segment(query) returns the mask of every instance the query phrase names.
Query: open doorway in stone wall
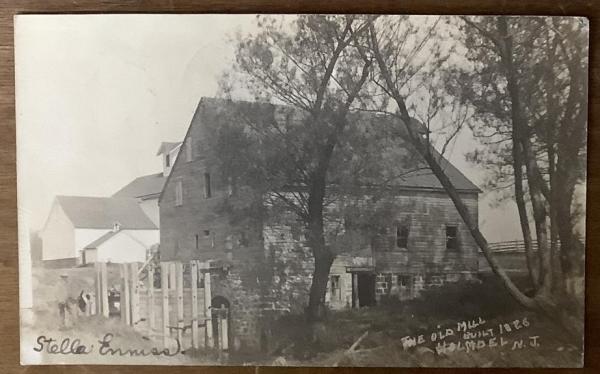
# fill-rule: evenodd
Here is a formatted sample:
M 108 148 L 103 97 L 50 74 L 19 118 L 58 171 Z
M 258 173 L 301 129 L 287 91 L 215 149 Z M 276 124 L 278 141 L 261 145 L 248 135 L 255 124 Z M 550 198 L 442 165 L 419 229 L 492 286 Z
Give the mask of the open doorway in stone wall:
M 213 339 L 215 343 L 215 348 L 223 350 L 228 350 L 231 339 L 231 316 L 230 303 L 228 299 L 222 296 L 215 296 L 211 302 Z

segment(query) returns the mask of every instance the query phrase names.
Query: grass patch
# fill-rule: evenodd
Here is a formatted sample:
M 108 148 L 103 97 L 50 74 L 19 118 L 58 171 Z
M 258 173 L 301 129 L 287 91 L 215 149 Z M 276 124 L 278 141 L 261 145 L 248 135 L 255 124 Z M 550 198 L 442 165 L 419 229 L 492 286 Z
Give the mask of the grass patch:
M 524 310 L 493 277 L 480 281 L 474 281 L 449 284 L 424 291 L 419 298 L 409 301 L 385 300 L 375 307 L 330 312 L 326 320 L 316 325 L 310 325 L 303 315 L 291 315 L 283 316 L 273 324 L 272 355 L 285 357 L 288 365 L 306 365 L 327 366 L 335 363 L 341 366 L 387 366 L 410 367 L 420 366 L 453 367 L 459 366 L 502 367 L 531 367 L 535 366 L 558 367 L 577 367 L 582 363 L 581 347 L 567 339 L 563 331 L 553 322 Z M 540 336 L 540 348 L 519 350 L 501 349 L 485 349 L 468 353 L 459 352 L 448 355 L 436 354 L 434 343 L 424 344 L 414 348 L 404 349 L 401 341 L 402 337 L 423 334 L 428 337 L 436 328 L 456 327 L 457 322 L 482 317 L 486 322 L 486 327 L 527 317 L 532 325 L 510 336 L 514 339 L 527 339 L 531 336 Z M 365 331 L 369 332 L 356 353 L 344 356 L 345 352 Z

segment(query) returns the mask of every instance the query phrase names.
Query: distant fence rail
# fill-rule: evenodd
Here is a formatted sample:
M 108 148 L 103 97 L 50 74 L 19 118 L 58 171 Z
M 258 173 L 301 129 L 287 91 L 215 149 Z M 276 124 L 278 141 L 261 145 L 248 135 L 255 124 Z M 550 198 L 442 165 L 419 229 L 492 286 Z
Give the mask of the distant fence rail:
M 496 242 L 488 243 L 488 246 L 491 251 L 495 253 L 510 252 L 525 252 L 525 242 L 522 240 L 515 240 L 513 241 L 508 241 Z M 538 247 L 538 243 L 537 240 L 533 240 L 532 243 L 533 250 L 537 251 Z M 560 247 L 560 240 L 556 240 L 555 243 L 557 247 Z M 551 242 L 548 242 L 548 246 L 550 246 Z
M 525 242 L 521 240 L 516 240 L 512 241 L 508 241 L 488 243 L 488 247 L 493 255 L 497 260 L 502 268 L 509 273 L 523 273 L 527 272 L 527 268 L 525 252 Z M 481 250 L 479 250 L 479 268 L 480 272 L 490 272 L 491 270 L 487 261 Z M 537 252 L 538 246 L 538 242 L 534 240 L 532 243 L 532 249 Z M 555 243 L 560 246 L 560 241 Z

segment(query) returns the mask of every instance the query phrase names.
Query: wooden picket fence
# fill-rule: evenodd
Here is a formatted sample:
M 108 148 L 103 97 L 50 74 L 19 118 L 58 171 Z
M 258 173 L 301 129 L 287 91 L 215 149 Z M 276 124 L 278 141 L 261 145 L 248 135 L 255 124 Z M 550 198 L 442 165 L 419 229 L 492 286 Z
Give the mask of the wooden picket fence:
M 185 263 L 181 262 L 161 262 L 158 267 L 150 263 L 131 263 L 119 264 L 120 273 L 118 310 L 122 321 L 140 331 L 153 340 L 161 341 L 165 347 L 172 346 L 176 337 L 183 349 L 215 348 L 226 352 L 229 348 L 229 309 L 212 307 L 211 277 L 210 272 L 215 270 L 207 262 L 190 261 Z M 109 300 L 110 296 L 106 263 L 96 263 L 96 313 L 109 318 L 112 305 L 113 315 L 118 306 Z

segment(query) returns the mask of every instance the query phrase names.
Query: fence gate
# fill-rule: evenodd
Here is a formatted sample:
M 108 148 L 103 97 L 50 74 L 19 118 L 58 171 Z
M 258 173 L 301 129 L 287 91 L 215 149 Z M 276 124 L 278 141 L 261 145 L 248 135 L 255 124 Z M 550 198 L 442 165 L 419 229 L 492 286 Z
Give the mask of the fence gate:
M 144 332 L 151 340 L 162 341 L 165 348 L 175 345 L 175 337 L 180 342 L 182 349 L 216 348 L 221 352 L 229 349 L 228 333 L 229 313 L 227 306 L 220 305 L 219 308 L 212 308 L 211 282 L 210 271 L 215 269 L 205 262 L 191 261 L 189 262 L 162 262 L 158 265 L 151 262 L 143 263 L 129 263 L 119 264 L 120 280 L 117 285 L 108 285 L 106 263 L 96 263 L 96 299 L 97 313 L 109 318 L 111 308 L 119 312 L 122 322 Z M 118 289 L 118 295 L 114 295 L 114 289 Z

